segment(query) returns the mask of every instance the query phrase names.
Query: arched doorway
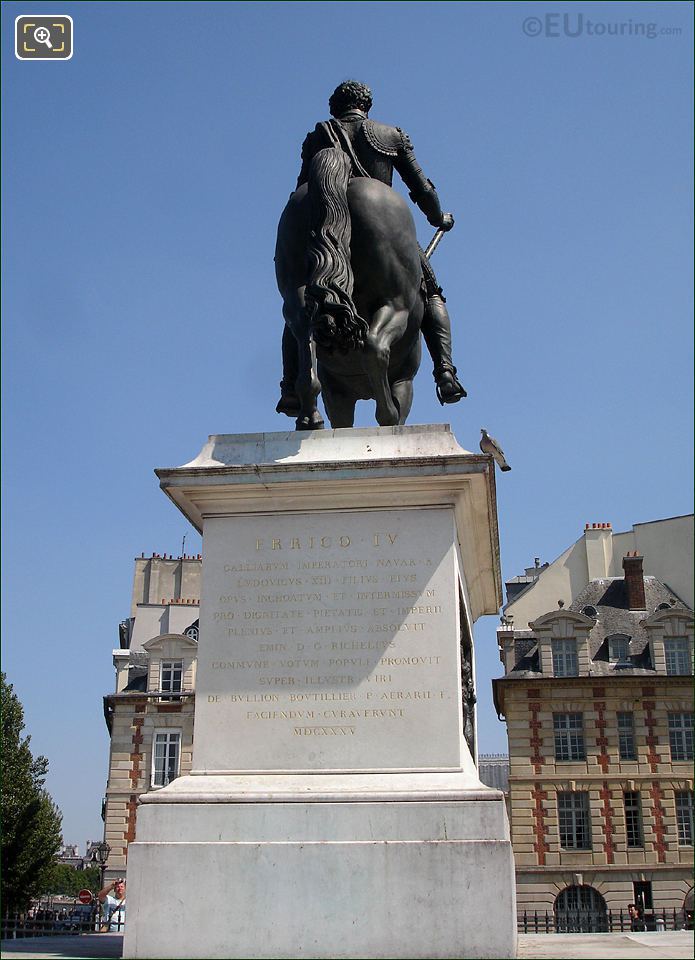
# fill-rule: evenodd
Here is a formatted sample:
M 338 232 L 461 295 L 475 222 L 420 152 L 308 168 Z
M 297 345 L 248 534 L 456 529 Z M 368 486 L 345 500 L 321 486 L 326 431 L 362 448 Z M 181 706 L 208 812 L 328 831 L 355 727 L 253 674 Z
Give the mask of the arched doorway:
M 684 915 L 685 928 L 691 930 L 695 928 L 695 913 L 694 892 L 694 888 L 691 888 L 685 898 L 683 907 Z
M 556 933 L 595 932 L 607 932 L 608 928 L 607 910 L 605 901 L 599 892 L 591 886 L 585 885 L 575 885 L 565 888 L 556 898 L 554 909 Z

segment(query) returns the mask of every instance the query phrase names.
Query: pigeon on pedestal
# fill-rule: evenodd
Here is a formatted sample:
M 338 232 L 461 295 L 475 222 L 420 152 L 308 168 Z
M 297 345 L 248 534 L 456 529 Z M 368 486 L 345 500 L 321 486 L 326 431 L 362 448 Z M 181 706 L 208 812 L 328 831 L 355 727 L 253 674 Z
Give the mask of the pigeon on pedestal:
M 502 471 L 504 472 L 512 470 L 505 458 L 503 451 L 496 440 L 488 434 L 485 428 L 481 428 L 481 435 L 480 448 L 483 453 L 491 455 Z

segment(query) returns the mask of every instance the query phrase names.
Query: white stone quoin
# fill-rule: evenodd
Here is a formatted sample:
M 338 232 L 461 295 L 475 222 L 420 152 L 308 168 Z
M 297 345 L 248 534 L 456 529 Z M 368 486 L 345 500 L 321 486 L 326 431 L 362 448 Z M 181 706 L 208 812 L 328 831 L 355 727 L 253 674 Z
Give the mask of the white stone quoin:
M 203 569 L 192 774 L 142 798 L 128 860 L 128 915 L 123 956 L 213 958 L 502 958 L 516 954 L 514 871 L 503 793 L 481 785 L 463 731 L 461 649 L 471 649 L 472 625 L 479 615 L 497 613 L 502 595 L 492 458 L 462 450 L 446 425 L 211 436 L 198 457 L 183 467 L 157 471 L 163 490 L 203 535 Z

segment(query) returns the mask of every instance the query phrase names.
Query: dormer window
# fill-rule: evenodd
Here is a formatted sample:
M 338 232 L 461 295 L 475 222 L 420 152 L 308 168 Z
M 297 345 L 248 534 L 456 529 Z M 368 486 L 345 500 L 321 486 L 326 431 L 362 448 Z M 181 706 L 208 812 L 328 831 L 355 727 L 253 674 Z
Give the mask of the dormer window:
M 581 613 L 585 616 L 595 620 L 599 619 L 598 618 L 598 612 L 596 608 L 592 605 L 587 605 L 582 608 Z
M 161 661 L 160 684 L 160 689 L 163 694 L 175 695 L 182 691 L 183 664 L 183 660 L 177 660 L 173 661 Z M 162 699 L 178 699 L 178 697 L 172 696 L 163 696 Z
M 184 635 L 193 640 L 198 642 L 199 636 L 199 630 L 197 622 L 190 626 L 184 631 Z
M 551 644 L 554 676 L 559 677 L 569 677 L 578 676 L 577 642 L 575 638 L 565 638 L 563 639 L 552 639 Z
M 692 667 L 688 637 L 673 637 L 664 639 L 664 648 L 667 674 L 672 675 L 692 675 Z
M 621 635 L 616 635 L 609 638 L 608 642 L 609 648 L 609 658 L 610 662 L 619 665 L 626 665 L 630 663 L 629 645 L 630 641 L 629 637 Z

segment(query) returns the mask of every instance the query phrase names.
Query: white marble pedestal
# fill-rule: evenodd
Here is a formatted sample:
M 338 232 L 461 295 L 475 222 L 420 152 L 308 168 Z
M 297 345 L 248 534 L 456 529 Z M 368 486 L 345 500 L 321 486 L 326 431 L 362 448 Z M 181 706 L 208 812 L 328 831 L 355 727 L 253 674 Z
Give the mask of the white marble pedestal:
M 513 957 L 516 945 L 513 860 L 502 793 L 482 786 L 463 734 L 461 652 L 470 648 L 471 625 L 480 614 L 498 611 L 500 588 L 493 465 L 488 457 L 463 451 L 445 426 L 212 437 L 195 462 L 158 473 L 163 489 L 203 534 L 204 556 L 192 774 L 141 798 L 135 838 L 128 851 L 128 916 L 125 957 L 348 958 Z

